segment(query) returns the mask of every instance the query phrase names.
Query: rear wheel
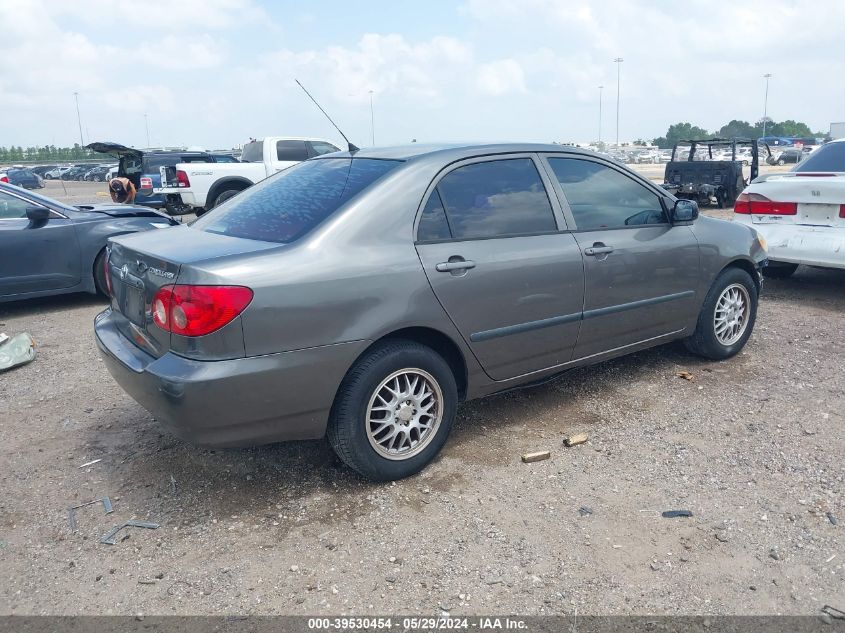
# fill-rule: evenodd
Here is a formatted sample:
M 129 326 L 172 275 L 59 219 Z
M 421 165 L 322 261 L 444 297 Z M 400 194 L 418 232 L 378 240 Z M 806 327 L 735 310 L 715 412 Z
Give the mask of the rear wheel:
M 719 275 L 705 298 L 693 335 L 684 341 L 690 351 L 707 358 L 717 360 L 725 359 L 736 355 L 745 345 L 752 332 L 756 318 L 758 294 L 756 286 L 751 277 L 745 270 L 732 267 L 726 269 Z
M 457 389 L 454 375 L 445 360 L 431 349 L 413 341 L 393 340 L 377 345 L 363 356 L 350 370 L 340 386 L 332 411 L 328 429 L 328 438 L 337 455 L 349 466 L 367 478 L 376 481 L 396 480 L 415 474 L 427 465 L 438 453 L 447 439 L 455 418 L 457 403 Z
M 769 265 L 763 268 L 762 272 L 765 277 L 775 279 L 785 279 L 794 274 L 798 267 L 798 264 L 777 262 L 770 262 Z
M 109 296 L 107 283 L 105 275 L 105 264 L 106 250 L 104 247 L 100 252 L 95 259 L 93 273 L 95 287 L 98 294 L 107 297 Z
M 218 206 L 236 195 L 241 192 L 239 190 L 227 190 L 220 193 L 215 199 L 214 203 L 213 208 Z
M 52 180 L 53 178 L 54 177 L 48 174 L 45 174 L 44 177 L 45 180 Z
M 777 161 L 777 165 L 780 166 L 786 165 L 784 159 L 778 159 Z

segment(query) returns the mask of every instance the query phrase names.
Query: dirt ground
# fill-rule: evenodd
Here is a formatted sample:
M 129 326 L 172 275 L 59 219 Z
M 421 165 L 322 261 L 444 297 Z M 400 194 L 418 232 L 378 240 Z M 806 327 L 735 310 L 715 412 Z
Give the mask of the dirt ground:
M 105 303 L 91 296 L 78 295 L 0 305 L 0 332 L 30 332 L 39 345 L 35 362 L 0 375 L 0 614 L 384 614 L 388 613 L 643 614 L 816 614 L 825 603 L 845 609 L 845 436 L 842 429 L 845 406 L 845 272 L 801 268 L 791 280 L 766 282 L 754 335 L 741 355 L 722 363 L 703 362 L 675 344 L 571 372 L 550 384 L 462 405 L 452 436 L 438 460 L 417 476 L 388 486 L 365 483 L 338 462 L 325 441 L 282 444 L 247 450 L 198 449 L 170 436 L 113 382 L 99 358 L 92 336 L 92 319 Z M 98 543 L 101 534 L 130 518 L 160 523 L 159 530 L 129 528 L 114 546 Z M 77 511 L 78 531 L 69 530 L 67 507 L 105 496 L 112 498 L 114 513 L 94 505 Z M 561 444 L 565 435 L 588 432 L 589 443 L 569 449 Z M 550 449 L 550 460 L 524 465 L 521 453 Z M 661 510 L 691 509 L 691 518 L 662 518 Z

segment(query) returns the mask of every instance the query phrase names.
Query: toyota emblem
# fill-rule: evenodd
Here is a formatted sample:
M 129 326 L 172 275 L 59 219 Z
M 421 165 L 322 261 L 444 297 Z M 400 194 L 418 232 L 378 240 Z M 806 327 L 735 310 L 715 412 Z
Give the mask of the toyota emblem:
M 120 279 L 124 281 L 129 273 L 129 270 L 128 265 L 124 264 L 120 270 Z

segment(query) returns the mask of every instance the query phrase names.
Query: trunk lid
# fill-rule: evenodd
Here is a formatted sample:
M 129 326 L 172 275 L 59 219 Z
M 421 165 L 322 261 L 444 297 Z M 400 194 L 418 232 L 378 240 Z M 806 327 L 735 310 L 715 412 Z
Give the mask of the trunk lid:
M 110 242 L 109 272 L 112 280 L 112 307 L 116 324 L 121 333 L 143 350 L 157 358 L 171 350 L 171 334 L 153 323 L 151 305 L 155 295 L 162 286 L 176 284 L 185 268 L 202 261 L 280 247 L 276 244 L 231 237 L 200 231 L 183 225 L 165 230 L 144 232 L 113 238 Z M 209 284 L 222 283 L 221 280 L 211 280 Z
M 143 151 L 134 148 L 130 148 L 118 143 L 110 142 L 93 142 L 85 146 L 86 148 L 98 153 L 109 154 L 120 158 L 125 157 L 140 157 L 143 155 Z
M 839 217 L 841 206 L 845 201 L 845 174 L 821 173 L 814 175 L 803 175 L 796 173 L 775 177 L 771 177 L 764 182 L 750 188 L 747 192 L 758 193 L 774 201 L 796 203 L 798 212 L 794 215 L 752 215 L 752 224 L 790 224 L 820 226 L 845 226 L 845 219 Z

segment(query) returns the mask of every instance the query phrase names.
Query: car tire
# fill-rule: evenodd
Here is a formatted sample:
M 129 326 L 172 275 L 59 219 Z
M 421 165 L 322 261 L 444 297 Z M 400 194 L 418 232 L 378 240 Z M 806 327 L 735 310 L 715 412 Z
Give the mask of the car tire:
M 241 190 L 225 190 L 218 195 L 215 199 L 214 204 L 212 208 L 215 208 L 224 202 L 228 200 L 238 194 Z
M 780 166 L 781 166 L 785 165 L 785 161 L 782 159 L 778 159 L 777 161 L 777 165 Z
M 387 481 L 405 478 L 418 472 L 434 459 L 446 441 L 455 419 L 458 398 L 455 377 L 446 361 L 432 349 L 412 341 L 397 339 L 377 344 L 353 365 L 342 382 L 333 405 L 328 426 L 328 439 L 334 450 L 344 463 L 368 479 L 375 481 Z M 413 425 L 427 422 L 427 432 Z M 401 445 L 394 447 L 395 441 L 398 436 Z
M 765 267 L 762 270 L 763 275 L 767 278 L 776 279 L 786 279 L 795 273 L 798 267 L 798 264 L 791 263 L 771 262 Z
M 747 271 L 735 267 L 729 267 L 721 272 L 714 282 L 705 299 L 699 315 L 694 333 L 684 341 L 687 349 L 696 354 L 712 360 L 720 360 L 730 358 L 742 350 L 751 334 L 755 323 L 758 301 L 757 287 Z
M 105 297 L 109 296 L 107 283 L 105 275 L 105 266 L 106 248 L 103 248 L 99 253 L 95 259 L 93 269 L 93 275 L 95 288 L 97 293 Z
M 48 174 L 45 174 L 44 177 L 45 180 L 51 180 L 54 178 Z

